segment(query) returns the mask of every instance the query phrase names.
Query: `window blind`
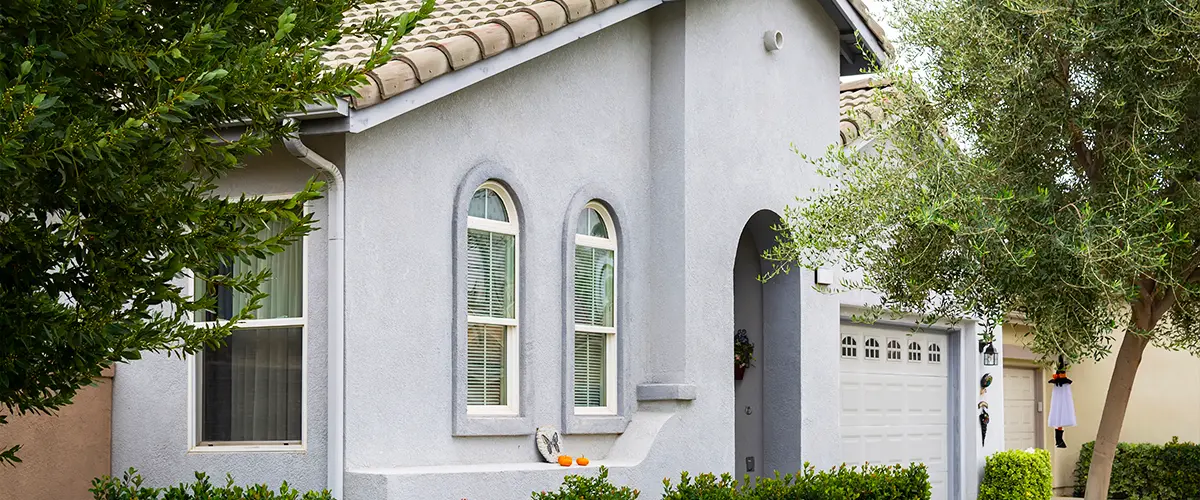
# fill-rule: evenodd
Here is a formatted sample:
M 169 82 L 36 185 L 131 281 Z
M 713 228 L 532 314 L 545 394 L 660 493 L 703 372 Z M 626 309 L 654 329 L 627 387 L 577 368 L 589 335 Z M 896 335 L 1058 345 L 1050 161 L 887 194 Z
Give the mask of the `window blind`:
M 515 236 L 473 229 L 468 231 L 467 246 L 467 303 L 468 315 L 498 318 L 515 318 Z
M 606 334 L 601 333 L 577 332 L 575 336 L 574 349 L 575 360 L 574 377 L 574 399 L 576 407 L 603 407 L 607 405 L 606 396 L 606 371 L 605 366 Z
M 467 405 L 507 405 L 507 377 L 506 364 L 507 360 L 506 333 L 507 327 L 496 325 L 468 324 L 467 343 Z
M 610 327 L 614 326 L 613 318 L 614 304 L 614 251 L 576 245 L 574 278 L 575 280 L 574 311 L 575 324 Z

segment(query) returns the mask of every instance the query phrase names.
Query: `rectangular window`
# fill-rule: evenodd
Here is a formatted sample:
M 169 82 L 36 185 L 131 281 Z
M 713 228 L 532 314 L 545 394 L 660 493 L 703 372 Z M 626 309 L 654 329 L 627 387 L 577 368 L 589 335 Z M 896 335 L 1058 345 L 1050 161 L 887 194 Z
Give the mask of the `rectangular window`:
M 516 329 L 516 235 L 469 228 L 467 240 L 467 404 L 469 413 L 484 414 L 500 414 L 515 413 L 517 406 L 511 395 L 515 393 L 515 388 L 511 386 L 517 379 L 508 372 L 517 368 L 515 357 L 517 349 L 510 348 Z
M 220 273 L 234 275 L 270 270 L 272 276 L 260 285 L 259 291 L 270 295 L 260 302 L 263 306 L 252 313 L 252 318 L 241 322 L 220 348 L 207 348 L 197 355 L 196 393 L 193 400 L 198 403 L 196 439 L 199 445 L 300 445 L 303 441 L 305 328 L 304 282 L 305 268 L 304 244 L 298 241 L 280 253 L 263 258 L 251 258 L 248 262 L 234 261 L 221 267 Z M 195 313 L 195 321 L 202 323 L 228 319 L 241 310 L 251 297 L 247 294 L 196 278 L 193 289 L 198 296 L 216 296 L 217 303 L 214 309 Z M 278 234 L 285 222 L 275 221 L 267 224 L 263 236 Z
M 615 254 L 614 250 L 575 245 L 574 294 L 575 341 L 574 350 L 574 400 L 577 414 L 615 414 L 616 331 L 614 319 L 615 314 Z

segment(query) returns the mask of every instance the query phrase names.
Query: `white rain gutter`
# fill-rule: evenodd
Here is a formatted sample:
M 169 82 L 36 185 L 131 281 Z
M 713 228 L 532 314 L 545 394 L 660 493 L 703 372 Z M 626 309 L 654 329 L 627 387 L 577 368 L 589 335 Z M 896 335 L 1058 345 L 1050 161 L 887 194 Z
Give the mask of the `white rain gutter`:
M 327 401 L 328 405 L 327 426 L 327 487 L 335 498 L 342 498 L 344 476 L 345 450 L 344 432 L 345 384 L 344 354 L 345 350 L 344 321 L 345 302 L 344 297 L 345 282 L 344 269 L 344 235 L 345 191 L 344 178 L 336 165 L 307 147 L 297 135 L 284 138 L 283 143 L 289 152 L 302 162 L 328 177 L 327 197 L 328 267 L 327 275 L 328 297 L 327 332 L 328 336 L 327 355 Z M 294 119 L 287 119 L 294 124 Z

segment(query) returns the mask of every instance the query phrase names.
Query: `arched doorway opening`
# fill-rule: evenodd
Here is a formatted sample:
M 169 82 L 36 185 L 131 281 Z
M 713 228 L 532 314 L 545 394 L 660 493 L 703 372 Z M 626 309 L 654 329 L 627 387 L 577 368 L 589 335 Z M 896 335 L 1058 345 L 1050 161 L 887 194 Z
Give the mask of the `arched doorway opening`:
M 776 232 L 771 228 L 781 220 L 777 214 L 769 210 L 761 210 L 750 218 L 739 237 L 733 269 L 735 336 L 740 330 L 754 347 L 754 361 L 739 380 L 734 379 L 735 477 L 769 475 L 774 471 L 795 472 L 801 467 L 800 444 L 801 415 L 800 410 L 800 320 L 801 290 L 800 271 L 778 276 L 763 284 L 758 277 L 769 272 L 774 264 L 761 258 L 763 251 L 776 243 Z

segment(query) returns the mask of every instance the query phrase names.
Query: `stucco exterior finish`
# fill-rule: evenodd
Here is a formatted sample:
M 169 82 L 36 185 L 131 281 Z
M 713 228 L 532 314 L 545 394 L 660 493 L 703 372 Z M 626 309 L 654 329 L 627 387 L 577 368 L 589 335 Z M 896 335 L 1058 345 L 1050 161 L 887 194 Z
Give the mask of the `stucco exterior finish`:
M 189 359 L 145 352 L 142 359 L 120 366 L 114 379 L 112 468 L 115 474 L 133 466 L 145 477 L 148 485 L 162 486 L 194 481 L 194 471 L 202 471 L 219 481 L 230 473 L 239 484 L 266 483 L 276 487 L 284 480 L 298 489 L 324 489 L 326 484 L 325 434 L 326 424 L 327 307 L 325 286 L 327 234 L 321 227 L 306 237 L 307 287 L 305 298 L 305 351 L 306 359 L 304 416 L 305 420 L 305 448 L 293 452 L 227 453 L 220 450 L 189 449 Z M 221 194 L 281 195 L 298 191 L 315 172 L 279 148 L 266 156 L 252 159 L 247 166 L 226 178 Z M 340 136 L 307 141 L 316 151 L 341 165 L 343 144 Z M 325 200 L 318 200 L 307 205 L 318 220 L 324 220 Z
M 565 431 L 566 452 L 611 468 L 613 481 L 641 488 L 644 498 L 657 498 L 663 479 L 685 471 L 733 472 L 735 438 L 732 357 L 734 322 L 734 261 L 743 227 L 761 210 L 779 213 L 820 179 L 788 146 L 816 156 L 838 141 L 839 36 L 819 2 L 786 0 L 693 0 L 664 4 L 358 134 L 307 140 L 344 169 L 346 180 L 345 499 L 427 500 L 431 498 L 510 499 L 557 487 L 566 473 L 581 472 L 540 462 L 533 440 L 534 428 L 549 424 Z M 237 481 L 289 482 L 301 488 L 325 487 L 325 358 L 323 238 L 320 231 L 309 238 L 307 451 L 303 453 L 187 453 L 187 363 L 159 356 L 133 363 L 117 379 L 114 468 L 137 465 L 157 484 L 186 480 L 192 470 L 234 474 Z M 812 271 L 797 270 L 763 286 L 764 328 L 773 332 L 768 342 L 791 353 L 764 373 L 764 468 L 793 471 L 806 460 L 821 468 L 841 463 L 839 434 L 838 345 L 842 298 L 814 291 Z M 466 194 L 489 178 L 509 188 L 520 224 L 520 414 L 510 418 L 468 418 L 457 373 L 462 370 L 458 294 L 463 293 L 462 236 Z M 619 231 L 618 416 L 599 419 L 574 415 L 564 401 L 570 391 L 566 314 L 572 220 L 590 198 L 609 205 Z M 226 182 L 228 192 L 270 193 L 305 180 L 310 173 L 283 154 L 274 154 Z M 787 39 L 784 50 L 765 52 L 762 33 L 779 29 Z M 972 387 L 963 383 L 963 400 L 973 407 Z M 964 377 L 978 376 L 972 364 Z
M 1183 441 L 1200 442 L 1200 360 L 1186 352 L 1171 351 L 1151 345 L 1147 347 L 1135 380 L 1120 437 L 1121 442 L 1163 444 L 1176 437 Z M 1069 368 L 1077 420 L 1077 426 L 1065 428 L 1064 439 L 1068 446 L 1064 449 L 1054 448 L 1053 430 L 1046 431 L 1043 447 L 1051 452 L 1055 492 L 1068 493 L 1075 483 L 1073 475 L 1082 444 L 1095 439 L 1119 345 L 1119 341 L 1112 346 L 1113 354 L 1098 362 L 1084 362 L 1073 365 Z M 1022 345 L 1029 329 L 1026 325 L 1005 325 L 1005 344 Z M 1044 393 L 1044 407 L 1048 409 L 1050 390 Z M 1046 425 L 1044 413 L 1040 425 Z
M 25 499 L 83 500 L 93 498 L 88 491 L 92 478 L 110 474 L 112 387 L 112 371 L 111 367 L 91 386 L 79 391 L 71 404 L 63 408 L 53 415 L 26 415 L 9 418 L 8 423 L 0 427 L 0 446 L 7 447 L 18 443 L 22 447 L 18 454 L 22 462 L 14 466 L 0 466 L 0 490 L 4 498 Z

